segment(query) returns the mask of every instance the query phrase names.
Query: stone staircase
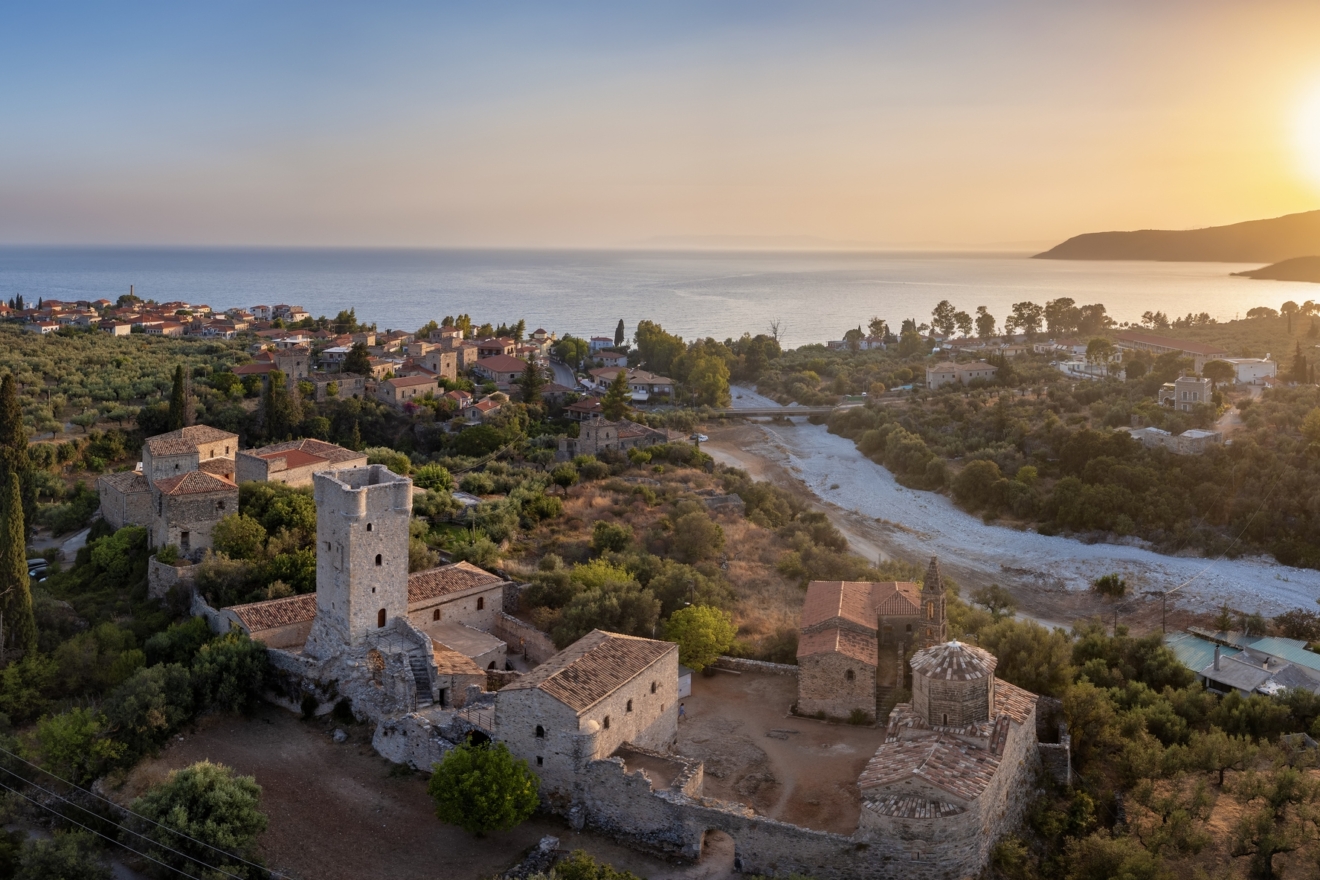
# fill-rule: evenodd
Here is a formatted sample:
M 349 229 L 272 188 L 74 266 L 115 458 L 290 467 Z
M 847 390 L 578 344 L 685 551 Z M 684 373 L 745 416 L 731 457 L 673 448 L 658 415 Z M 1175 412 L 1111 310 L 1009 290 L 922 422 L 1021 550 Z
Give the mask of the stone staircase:
M 883 726 L 887 721 L 890 713 L 899 700 L 902 689 L 896 687 L 880 685 L 876 690 L 876 716 L 877 724 Z
M 410 655 L 408 660 L 416 685 L 416 708 L 421 709 L 433 704 L 431 684 L 428 665 L 425 657 L 416 655 Z
M 877 724 L 885 724 L 892 709 L 899 701 L 904 691 L 904 667 L 903 656 L 897 646 L 885 646 L 880 649 L 876 674 L 876 716 Z

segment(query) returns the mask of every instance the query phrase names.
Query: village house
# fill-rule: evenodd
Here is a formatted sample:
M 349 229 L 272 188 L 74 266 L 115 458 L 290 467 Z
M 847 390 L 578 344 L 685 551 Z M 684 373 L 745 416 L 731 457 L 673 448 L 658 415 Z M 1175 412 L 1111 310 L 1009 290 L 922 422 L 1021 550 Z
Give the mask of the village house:
M 238 511 L 238 486 L 228 478 L 199 470 L 194 470 L 177 476 L 153 481 L 151 488 L 154 508 L 150 534 L 150 546 L 157 549 L 170 545 L 177 547 L 181 555 L 196 561 L 204 550 L 212 547 L 211 533 L 216 523 L 225 516 Z
M 1169 406 L 1184 412 L 1190 412 L 1195 406 L 1211 404 L 1212 386 L 1211 380 L 1195 376 L 1181 376 L 1172 383 L 1163 384 L 1158 393 L 1158 403 L 1162 406 Z
M 501 354 L 480 358 L 472 368 L 475 374 L 485 380 L 493 382 L 504 391 L 515 384 L 522 375 L 529 363 L 518 358 Z
M 926 386 L 932 390 L 954 383 L 966 385 L 975 380 L 992 381 L 997 373 L 997 367 L 981 361 L 973 363 L 964 363 L 942 362 L 926 368 Z
M 366 466 L 367 455 L 331 443 L 309 438 L 279 443 L 257 449 L 238 451 L 235 460 L 235 481 L 239 484 L 252 481 L 276 482 L 296 487 L 312 485 L 313 474 L 325 470 Z
M 430 371 L 437 376 L 451 382 L 456 380 L 458 376 L 458 353 L 453 350 L 434 348 L 418 357 L 414 357 L 416 362 Z
M 569 460 L 579 455 L 594 455 L 605 450 L 627 450 L 635 448 L 644 448 L 664 443 L 685 440 L 683 436 L 659 429 L 654 429 L 628 420 L 610 421 L 600 417 L 582 422 L 578 438 L 562 437 L 559 442 L 557 457 L 561 460 Z
M 508 356 L 513 356 L 517 347 L 517 342 L 511 338 L 505 337 L 490 337 L 476 342 L 479 358 L 485 358 L 503 355 Z
M 308 375 L 307 381 L 311 382 L 314 388 L 315 398 L 319 403 L 333 397 L 341 399 L 362 398 L 366 395 L 366 378 L 357 374 L 342 372 L 329 373 L 323 372 L 314 372 Z
M 588 341 L 588 347 L 589 353 L 593 356 L 602 350 L 612 347 L 615 343 L 613 337 L 592 336 Z
M 657 375 L 644 370 L 634 368 L 627 370 L 627 380 L 633 402 L 645 402 L 654 397 L 671 397 L 674 392 L 674 381 L 667 377 Z M 590 370 L 589 373 L 598 389 L 607 388 L 616 378 L 623 367 L 603 367 Z
M 1156 356 L 1173 353 L 1193 359 L 1194 369 L 1199 372 L 1208 360 L 1227 359 L 1228 353 L 1221 347 L 1216 345 L 1176 339 L 1135 331 L 1113 332 L 1114 342 L 1120 349 L 1145 352 Z
M 1265 384 L 1265 380 L 1277 377 L 1277 363 L 1268 358 L 1222 358 L 1233 366 L 1235 371 L 1235 383 L 1240 384 Z
M 600 399 L 596 397 L 586 397 L 570 404 L 565 408 L 564 415 L 568 420 L 583 422 L 602 416 L 602 404 Z
M 489 397 L 479 401 L 467 403 L 461 410 L 462 417 L 469 422 L 476 424 L 482 423 L 501 409 L 502 400 Z
M 1190 429 L 1176 435 L 1168 431 L 1153 427 L 1130 429 L 1130 435 L 1148 448 L 1164 448 L 1176 454 L 1200 454 L 1210 447 L 1223 444 L 1223 432 L 1197 429 Z
M 378 383 L 376 395 L 379 400 L 400 409 L 407 403 L 428 394 L 434 395 L 440 390 L 435 378 L 420 375 L 388 379 Z

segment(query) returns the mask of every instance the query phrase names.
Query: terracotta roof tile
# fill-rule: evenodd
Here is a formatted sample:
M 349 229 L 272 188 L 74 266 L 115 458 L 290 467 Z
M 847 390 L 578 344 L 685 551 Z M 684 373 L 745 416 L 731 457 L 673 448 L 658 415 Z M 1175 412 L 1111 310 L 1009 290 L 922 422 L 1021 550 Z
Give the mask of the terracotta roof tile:
M 317 604 L 315 592 L 300 595 L 229 607 L 225 609 L 235 614 L 248 630 L 253 633 L 278 627 L 309 621 L 315 617 Z
M 527 368 L 527 362 L 518 358 L 502 354 L 498 354 L 477 360 L 476 366 L 481 367 L 495 373 L 506 373 L 519 372 Z
M 913 655 L 910 662 L 913 673 L 940 680 L 973 680 L 992 676 L 998 660 L 986 650 L 956 641 L 952 641 L 921 650 Z
M 200 471 L 191 471 L 178 476 L 156 481 L 155 486 L 162 494 L 173 496 L 210 493 L 237 489 L 236 485 L 228 479 Z
M 995 679 L 995 711 L 1006 715 L 1018 724 L 1024 723 L 1029 716 L 1039 700 L 1039 696 L 1001 679 Z
M 238 435 L 205 425 L 195 425 L 152 437 L 146 440 L 147 449 L 152 456 L 180 454 L 196 451 L 200 445 L 228 440 L 236 442 Z
M 872 666 L 878 665 L 878 640 L 874 637 L 835 627 L 828 628 L 800 636 L 797 654 L 798 659 L 820 654 L 837 653 Z
M 677 644 L 594 630 L 532 671 L 506 686 L 502 692 L 537 688 L 580 714 L 611 694 L 646 668 L 672 652 L 677 652 Z
M 468 675 L 485 676 L 485 671 L 470 658 L 458 652 L 433 642 L 434 647 L 433 654 L 438 673 L 442 675 Z
M 969 801 L 979 796 L 990 783 L 1000 763 L 1000 757 L 987 748 L 967 741 L 951 733 L 930 731 L 925 735 L 887 741 L 880 746 L 859 777 L 858 785 L 868 809 L 872 800 L 884 803 L 890 796 L 883 790 L 914 777 L 957 798 Z M 877 789 L 876 796 L 868 798 L 868 792 Z
M 214 475 L 223 477 L 232 480 L 234 473 L 234 460 L 227 458 L 219 457 L 206 460 L 199 463 L 198 470 Z
M 408 577 L 408 600 L 410 604 L 460 592 L 479 587 L 487 587 L 503 583 L 503 579 L 465 561 L 412 574 Z
M 99 483 L 107 485 L 124 494 L 150 491 L 150 485 L 145 475 L 138 471 L 126 471 L 99 476 Z

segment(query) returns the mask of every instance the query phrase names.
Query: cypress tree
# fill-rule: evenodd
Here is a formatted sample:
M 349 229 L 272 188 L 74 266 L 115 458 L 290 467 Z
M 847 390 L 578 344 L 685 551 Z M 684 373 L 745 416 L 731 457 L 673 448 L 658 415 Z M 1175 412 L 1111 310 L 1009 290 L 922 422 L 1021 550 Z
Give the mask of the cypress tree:
M 5 488 L 4 475 L 12 471 L 20 479 L 21 509 L 24 524 L 34 523 L 36 506 L 35 485 L 30 470 L 27 433 L 22 418 L 22 410 L 18 399 L 16 382 L 12 374 L 6 373 L 0 380 L 0 492 Z
M 612 421 L 618 420 L 624 416 L 628 410 L 631 399 L 630 389 L 628 383 L 628 372 L 627 368 L 621 368 L 610 385 L 602 401 L 602 412 L 605 418 Z
M 26 539 L 19 474 L 9 470 L 0 494 L 0 592 L 0 652 L 10 649 L 26 653 L 36 650 L 37 639 L 26 559 Z
M 1308 366 L 1308 362 L 1300 347 L 1300 341 L 1296 345 L 1292 371 L 1292 377 L 1293 381 L 1299 384 L 1303 384 L 1307 382 L 1309 374 Z
M 187 392 L 185 386 L 184 368 L 180 364 L 174 372 L 169 413 L 169 431 L 176 431 L 182 429 L 185 425 L 186 401 Z
M 545 384 L 545 380 L 540 368 L 535 362 L 529 362 L 518 381 L 523 402 L 529 405 L 539 404 L 541 392 Z
M 621 318 L 616 327 L 614 337 L 614 344 L 617 346 L 622 345 L 626 335 L 625 327 L 623 319 Z

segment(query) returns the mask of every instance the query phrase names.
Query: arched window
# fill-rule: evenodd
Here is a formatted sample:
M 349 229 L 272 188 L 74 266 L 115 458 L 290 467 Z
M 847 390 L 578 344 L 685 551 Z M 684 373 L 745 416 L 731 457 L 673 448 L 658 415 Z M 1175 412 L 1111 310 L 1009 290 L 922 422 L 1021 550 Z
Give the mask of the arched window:
M 610 716 L 605 716 L 603 720 L 603 724 L 602 725 L 603 729 L 609 729 L 610 725 Z
M 384 628 L 386 621 L 386 609 L 379 609 L 377 617 L 377 624 L 378 628 Z
M 441 618 L 441 612 L 438 608 L 433 611 L 433 615 L 432 620 L 435 621 L 439 621 Z
M 537 725 L 535 729 L 535 737 L 540 738 L 545 738 L 545 732 L 543 726 Z
M 495 670 L 496 668 L 496 663 L 495 661 L 491 661 L 488 665 L 487 669 L 490 670 Z
M 631 713 L 633 710 L 633 702 L 631 699 L 626 702 L 626 712 Z
M 378 553 L 375 557 L 375 565 L 379 567 L 382 565 L 382 555 Z
M 845 673 L 845 679 L 850 682 L 855 679 L 855 675 L 854 670 L 848 669 Z
M 927 603 L 926 607 L 928 619 L 933 619 L 934 615 L 934 607 L 933 603 Z
M 654 681 L 651 682 L 650 691 L 654 695 L 657 691 L 657 683 Z
M 942 726 L 948 726 L 948 716 L 946 712 L 942 717 Z
M 373 530 L 373 524 L 369 522 L 366 525 L 366 531 L 368 532 L 372 532 Z
M 477 597 L 477 610 L 484 610 L 484 597 Z
M 910 623 L 906 625 L 906 632 L 910 634 L 913 630 L 912 623 L 911 625 Z

